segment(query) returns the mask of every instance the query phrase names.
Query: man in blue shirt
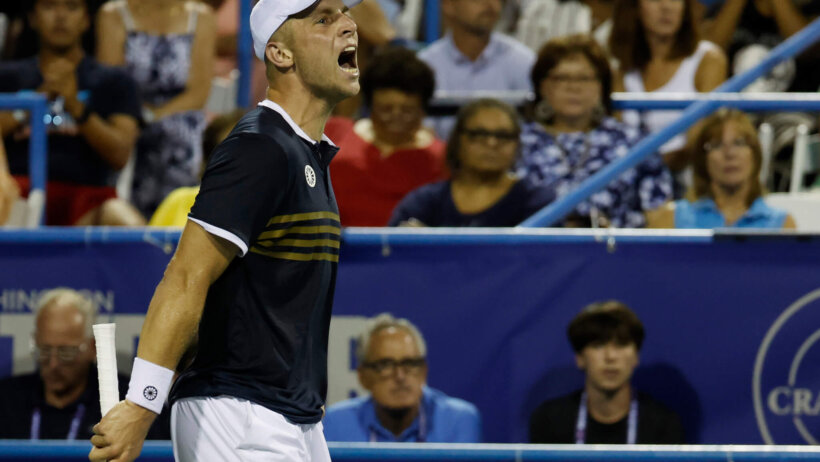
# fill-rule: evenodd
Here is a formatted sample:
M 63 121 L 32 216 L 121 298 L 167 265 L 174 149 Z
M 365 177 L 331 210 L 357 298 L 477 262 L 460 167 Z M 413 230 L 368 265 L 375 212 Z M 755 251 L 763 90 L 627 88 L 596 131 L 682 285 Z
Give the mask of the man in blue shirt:
M 425 385 L 427 376 L 426 347 L 424 340 L 417 328 L 405 319 L 397 319 L 386 313 L 377 316 L 370 322 L 359 340 L 356 350 L 359 380 L 363 387 L 370 392 L 370 396 L 347 400 L 330 406 L 324 419 L 324 433 L 328 441 L 379 442 L 458 442 L 473 443 L 481 441 L 481 425 L 479 412 L 473 404 L 446 395 Z
M 441 0 L 441 9 L 449 28 L 447 34 L 419 53 L 419 57 L 435 71 L 436 91 L 531 91 L 530 72 L 535 60 L 535 54 L 527 46 L 508 36 L 493 31 L 500 17 L 502 0 Z M 434 121 L 436 132 L 445 140 L 452 130 L 453 118 L 441 118 Z

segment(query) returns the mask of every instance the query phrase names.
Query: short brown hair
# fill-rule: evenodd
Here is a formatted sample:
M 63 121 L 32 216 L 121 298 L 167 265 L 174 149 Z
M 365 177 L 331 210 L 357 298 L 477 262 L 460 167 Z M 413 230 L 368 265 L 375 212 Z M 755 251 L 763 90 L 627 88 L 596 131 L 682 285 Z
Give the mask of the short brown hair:
M 375 91 L 383 89 L 394 89 L 410 95 L 417 95 L 426 111 L 435 89 L 435 74 L 428 64 L 418 58 L 415 52 L 401 47 L 388 47 L 372 57 L 370 63 L 363 72 L 360 80 L 361 86 L 361 91 L 366 107 L 371 107 Z
M 635 343 L 637 351 L 641 348 L 645 333 L 643 325 L 634 312 L 624 303 L 614 300 L 589 304 L 570 323 L 567 330 L 567 334 L 574 351 L 579 354 L 586 346 L 595 343 L 605 343 L 613 341 L 623 344 Z
M 531 71 L 531 82 L 535 95 L 533 106 L 542 100 L 539 89 L 542 82 L 556 66 L 569 57 L 580 55 L 587 59 L 595 69 L 597 77 L 601 85 L 601 102 L 607 114 L 611 114 L 612 108 L 611 92 L 612 88 L 612 73 L 606 51 L 588 34 L 576 34 L 567 36 L 553 38 L 544 44 L 540 49 L 535 63 Z
M 520 134 L 521 128 L 518 114 L 515 108 L 499 100 L 488 98 L 484 98 L 471 102 L 460 108 L 457 115 L 455 124 L 449 137 L 446 148 L 446 163 L 451 173 L 455 173 L 460 169 L 461 165 L 459 157 L 459 153 L 461 148 L 461 135 L 465 129 L 466 122 L 480 111 L 486 109 L 497 109 L 503 112 L 509 117 L 513 124 L 516 135 Z
M 642 69 L 651 60 L 651 53 L 646 39 L 644 27 L 640 19 L 640 0 L 616 0 L 613 15 L 613 26 L 609 41 L 609 49 L 611 53 L 619 62 L 619 68 L 625 72 L 635 69 Z M 694 0 L 684 0 L 684 10 L 681 26 L 676 35 L 675 42 L 669 58 L 684 58 L 693 54 L 697 48 L 700 38 L 698 32 L 694 15 Z
M 707 152 L 704 146 L 710 142 L 721 142 L 722 135 L 725 127 L 730 122 L 735 124 L 738 130 L 742 134 L 752 151 L 754 165 L 752 171 L 751 183 L 746 205 L 750 205 L 763 194 L 763 187 L 759 180 L 762 161 L 762 149 L 758 138 L 756 129 L 747 115 L 739 110 L 731 109 L 721 109 L 701 122 L 693 138 L 693 143 L 690 148 L 692 152 L 693 178 L 693 185 L 689 195 L 694 199 L 712 196 L 711 181 L 707 166 Z

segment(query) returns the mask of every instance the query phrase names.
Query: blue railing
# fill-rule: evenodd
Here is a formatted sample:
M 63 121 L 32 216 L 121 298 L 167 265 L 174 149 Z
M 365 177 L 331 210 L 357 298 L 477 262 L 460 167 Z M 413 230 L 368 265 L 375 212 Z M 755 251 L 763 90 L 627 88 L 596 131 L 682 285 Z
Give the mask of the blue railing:
M 253 43 L 250 28 L 250 15 L 252 7 L 251 0 L 240 0 L 239 17 L 239 26 L 237 40 L 237 64 L 240 71 L 237 86 L 237 108 L 245 108 L 249 106 L 250 100 L 252 73 L 252 65 L 255 58 L 253 51 Z
M 567 195 L 547 206 L 520 224 L 521 227 L 534 227 L 551 226 L 565 217 L 580 203 L 596 192 L 602 189 L 625 171 L 633 167 L 655 152 L 668 140 L 687 129 L 698 120 L 710 114 L 722 105 L 718 100 L 703 100 L 695 103 L 685 109 L 679 119 L 641 141 L 628 155 L 605 167 Z M 820 39 L 820 17 L 776 47 L 756 66 L 744 73 L 733 77 L 713 92 L 717 93 L 726 93 L 740 91 L 766 73 L 783 60 L 798 54 Z
M 0 109 L 9 110 L 23 109 L 29 112 L 30 125 L 29 162 L 29 176 L 30 184 L 29 197 L 42 196 L 44 199 L 46 193 L 47 169 L 47 141 L 45 117 L 49 108 L 45 96 L 30 92 L 25 93 L 5 94 L 0 93 Z M 45 211 L 37 222 L 43 223 L 45 219 Z
M 530 461 L 556 462 L 575 461 L 663 462 L 667 461 L 686 462 L 752 462 L 775 461 L 804 461 L 820 459 L 820 448 L 807 446 L 653 446 L 593 445 L 589 446 L 561 445 L 541 446 L 537 445 L 493 444 L 334 443 L 328 443 L 332 461 L 362 461 L 367 460 L 412 462 L 419 461 L 474 461 L 497 462 Z M 55 461 L 87 460 L 87 456 L 91 448 L 90 443 L 84 442 L 6 440 L 0 442 L 0 461 L 44 460 Z M 144 446 L 139 461 L 174 461 L 170 441 L 148 441 Z
M 787 233 L 758 230 L 719 229 L 715 230 L 608 229 L 573 229 L 551 228 L 534 229 L 514 228 L 346 228 L 342 234 L 342 242 L 347 245 L 369 246 L 458 245 L 493 244 L 518 245 L 560 243 L 596 243 L 709 244 L 717 239 L 736 238 L 744 240 L 777 238 L 781 239 L 816 240 L 818 236 L 809 232 L 792 231 Z M 39 244 L 50 243 L 73 244 L 112 244 L 145 242 L 172 251 L 181 236 L 181 230 L 176 228 L 66 227 L 44 227 L 34 230 L 0 230 L 0 244 Z

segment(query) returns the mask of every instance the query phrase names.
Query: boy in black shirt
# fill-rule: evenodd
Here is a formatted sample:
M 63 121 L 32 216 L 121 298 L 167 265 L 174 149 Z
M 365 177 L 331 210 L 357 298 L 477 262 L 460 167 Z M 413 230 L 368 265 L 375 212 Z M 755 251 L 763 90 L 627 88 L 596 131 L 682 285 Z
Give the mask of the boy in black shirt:
M 587 374 L 584 388 L 569 395 L 544 402 L 532 413 L 530 421 L 530 443 L 572 444 L 684 444 L 684 434 L 678 417 L 645 394 L 636 392 L 629 382 L 639 361 L 639 352 L 644 336 L 643 324 L 626 305 L 616 301 L 608 301 L 587 306 L 569 325 L 568 336 L 576 355 L 576 364 Z

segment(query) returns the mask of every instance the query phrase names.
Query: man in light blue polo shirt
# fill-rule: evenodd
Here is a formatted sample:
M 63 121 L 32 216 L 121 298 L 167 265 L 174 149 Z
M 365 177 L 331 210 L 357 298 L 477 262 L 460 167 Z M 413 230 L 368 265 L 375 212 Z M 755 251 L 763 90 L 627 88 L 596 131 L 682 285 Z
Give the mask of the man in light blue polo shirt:
M 499 19 L 502 7 L 502 0 L 441 0 L 441 9 L 449 27 L 449 33 L 419 53 L 419 57 L 430 65 L 435 72 L 436 90 L 451 91 L 507 91 L 518 90 L 531 91 L 530 72 L 535 60 L 535 54 L 527 46 L 508 36 L 493 31 Z M 436 121 L 436 131 L 445 140 L 452 126 L 452 122 L 441 125 Z
M 479 412 L 474 405 L 459 399 L 450 397 L 425 385 L 427 373 L 425 342 L 417 328 L 405 319 L 397 319 L 388 314 L 382 314 L 373 318 L 359 340 L 357 348 L 358 374 L 361 385 L 370 392 L 370 396 L 351 399 L 330 406 L 323 422 L 326 441 L 372 442 L 457 442 L 473 443 L 481 441 L 481 425 Z

